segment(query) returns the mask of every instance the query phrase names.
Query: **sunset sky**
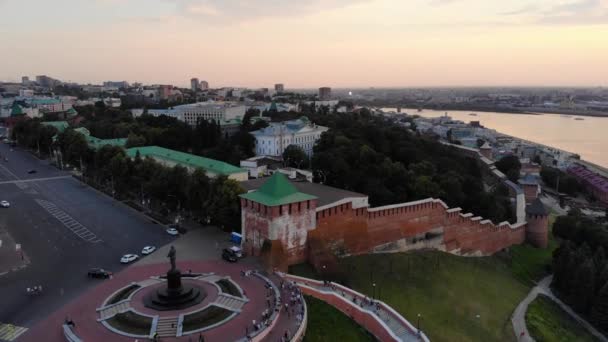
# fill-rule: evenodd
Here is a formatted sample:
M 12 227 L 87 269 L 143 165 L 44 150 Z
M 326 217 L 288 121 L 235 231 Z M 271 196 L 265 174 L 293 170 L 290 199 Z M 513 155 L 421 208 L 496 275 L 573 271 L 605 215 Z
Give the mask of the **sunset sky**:
M 186 86 L 192 76 L 207 80 L 212 87 L 226 86 L 269 87 L 281 81 L 289 88 L 328 86 L 336 87 L 463 86 L 495 85 L 608 86 L 608 0 L 258 0 L 0 0 L 0 80 L 14 81 L 25 75 L 45 74 L 67 81 L 100 83 L 105 80 L 170 84 Z

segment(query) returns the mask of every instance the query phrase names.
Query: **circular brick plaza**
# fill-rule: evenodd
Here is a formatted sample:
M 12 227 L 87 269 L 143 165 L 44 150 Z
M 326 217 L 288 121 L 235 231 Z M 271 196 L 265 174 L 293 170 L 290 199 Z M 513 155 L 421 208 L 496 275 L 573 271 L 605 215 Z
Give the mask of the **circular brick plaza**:
M 242 341 L 247 334 L 256 339 L 279 340 L 285 333 L 292 334 L 298 329 L 300 317 L 296 314 L 286 315 L 280 304 L 287 299 L 280 289 L 280 279 L 273 275 L 263 275 L 241 264 L 231 264 L 221 261 L 182 261 L 177 264 L 183 271 L 182 281 L 184 285 L 199 287 L 206 296 L 196 304 L 181 310 L 156 310 L 145 305 L 145 298 L 167 285 L 164 276 L 169 266 L 165 263 L 130 267 L 107 280 L 100 280 L 99 284 L 36 325 L 24 336 L 24 340 L 66 341 L 62 327 L 66 320 L 73 322 L 72 332 L 83 341 L 146 341 L 156 335 L 162 341 L 197 341 L 202 334 L 205 341 Z

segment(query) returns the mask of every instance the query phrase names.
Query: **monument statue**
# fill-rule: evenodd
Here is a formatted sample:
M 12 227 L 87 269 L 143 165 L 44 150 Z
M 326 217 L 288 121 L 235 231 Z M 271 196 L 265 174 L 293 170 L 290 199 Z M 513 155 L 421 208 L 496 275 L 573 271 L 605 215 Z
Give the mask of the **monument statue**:
M 207 294 L 204 288 L 190 283 L 182 284 L 182 278 L 181 271 L 176 268 L 176 249 L 172 245 L 167 256 L 170 260 L 171 265 L 171 269 L 167 271 L 166 278 L 166 287 L 161 287 L 156 290 L 145 297 L 144 304 L 146 307 L 161 311 L 168 310 L 180 310 L 197 304 L 203 301 Z
M 171 266 L 171 270 L 169 271 L 175 271 L 176 269 L 176 248 L 175 250 L 174 246 L 171 246 L 169 253 L 167 256 L 170 260 Z

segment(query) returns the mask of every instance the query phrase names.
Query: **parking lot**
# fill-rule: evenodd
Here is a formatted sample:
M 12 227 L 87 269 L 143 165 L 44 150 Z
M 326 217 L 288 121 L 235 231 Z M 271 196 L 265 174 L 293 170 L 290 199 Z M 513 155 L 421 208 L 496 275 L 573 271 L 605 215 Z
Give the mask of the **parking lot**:
M 88 279 L 86 275 L 88 268 L 101 267 L 117 272 L 125 268 L 119 261 L 122 255 L 128 253 L 139 253 L 145 245 L 161 246 L 181 238 L 171 237 L 164 232 L 165 227 L 155 223 L 148 218 L 121 204 L 72 178 L 69 173 L 57 169 L 27 152 L 17 148 L 12 151 L 9 145 L 0 143 L 0 154 L 7 157 L 9 161 L 0 160 L 0 200 L 8 200 L 11 208 L 0 208 L 0 229 L 6 232 L 14 242 L 20 244 L 25 257 L 30 260 L 26 268 L 0 275 L 0 323 L 9 323 L 17 327 L 29 327 L 83 292 L 103 280 Z M 42 284 L 43 292 L 39 295 L 26 295 L 26 288 Z M 36 169 L 35 173 L 27 172 Z

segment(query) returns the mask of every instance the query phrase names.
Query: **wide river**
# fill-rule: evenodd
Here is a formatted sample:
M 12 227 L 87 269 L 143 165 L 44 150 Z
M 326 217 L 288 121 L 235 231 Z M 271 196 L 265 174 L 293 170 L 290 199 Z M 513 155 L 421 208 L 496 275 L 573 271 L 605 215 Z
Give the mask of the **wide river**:
M 581 158 L 604 167 L 608 168 L 608 118 L 596 117 L 570 116 L 555 114 L 530 115 L 493 112 L 447 111 L 448 116 L 466 122 L 479 121 L 484 127 L 497 130 L 498 132 L 543 144 L 579 154 Z M 446 111 L 426 110 L 419 112 L 414 109 L 402 109 L 401 113 L 414 114 L 424 117 L 435 117 L 443 115 Z M 387 111 L 397 111 L 393 108 L 383 108 Z M 584 120 L 574 120 L 579 117 Z M 469 115 L 476 112 L 476 116 Z

